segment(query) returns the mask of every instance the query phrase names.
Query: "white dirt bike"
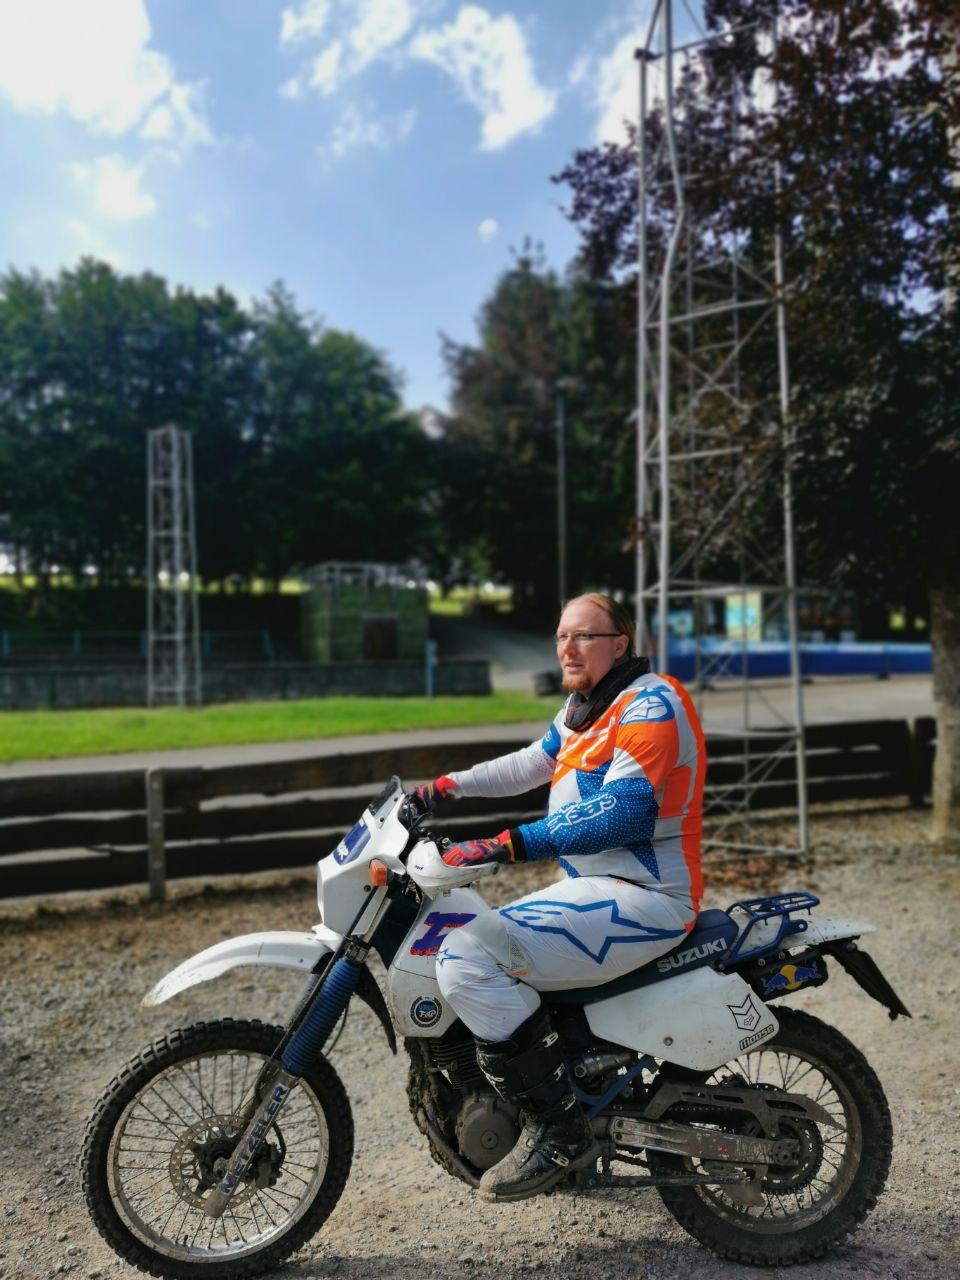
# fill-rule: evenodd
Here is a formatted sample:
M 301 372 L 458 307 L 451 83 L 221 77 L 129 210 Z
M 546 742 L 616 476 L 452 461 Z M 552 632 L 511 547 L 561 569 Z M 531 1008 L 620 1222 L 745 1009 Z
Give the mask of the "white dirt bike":
M 103 1093 L 88 1124 L 82 1157 L 83 1189 L 96 1227 L 114 1250 L 131 1264 L 158 1277 L 244 1277 L 275 1267 L 319 1230 L 345 1189 L 353 1154 L 353 1123 L 346 1091 L 323 1051 L 355 992 L 376 1011 L 394 1053 L 399 1032 L 410 1057 L 408 1093 L 413 1118 L 443 1169 L 472 1186 L 513 1147 L 523 1122 L 516 1108 L 497 1097 L 478 1068 L 473 1038 L 441 996 L 435 977 L 436 954 L 445 935 L 491 909 L 468 884 L 498 870 L 496 864 L 451 868 L 441 861 L 442 840 L 421 827 L 423 814 L 395 777 L 317 870 L 321 923 L 308 932 L 264 932 L 223 941 L 179 965 L 148 993 L 143 1003 L 153 1006 L 239 966 L 280 966 L 308 974 L 307 986 L 285 1028 L 229 1018 L 169 1032 L 127 1063 Z M 836 1030 L 802 1011 L 771 1007 L 769 1001 L 826 981 L 829 955 L 894 1016 L 909 1014 L 869 956 L 853 941 L 873 925 L 815 915 L 816 896 L 794 893 L 738 902 L 728 911 L 702 911 L 695 928 L 674 951 L 604 986 L 544 993 L 580 1099 L 602 1149 L 596 1165 L 571 1175 L 558 1189 L 597 1194 L 607 1187 L 656 1188 L 669 1211 L 692 1236 L 721 1256 L 746 1263 L 778 1265 L 811 1260 L 834 1246 L 862 1221 L 885 1186 L 892 1150 L 891 1120 L 880 1082 L 862 1054 Z M 386 1001 L 365 962 L 373 949 L 387 968 Z

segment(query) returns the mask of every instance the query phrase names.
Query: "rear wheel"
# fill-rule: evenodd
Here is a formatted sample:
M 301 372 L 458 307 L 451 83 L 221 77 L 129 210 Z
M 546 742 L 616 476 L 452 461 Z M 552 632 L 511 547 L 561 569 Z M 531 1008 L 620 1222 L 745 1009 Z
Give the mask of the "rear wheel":
M 776 1137 L 796 1140 L 799 1156 L 794 1166 L 770 1168 L 759 1177 L 759 1204 L 745 1204 L 734 1191 L 718 1186 L 661 1188 L 660 1195 L 669 1211 L 686 1231 L 721 1257 L 754 1265 L 783 1265 L 811 1260 L 829 1251 L 864 1220 L 884 1188 L 892 1154 L 892 1128 L 889 1110 L 880 1082 L 862 1054 L 836 1030 L 802 1011 L 778 1010 L 780 1026 L 777 1036 L 706 1077 L 708 1083 L 739 1082 L 803 1095 L 817 1102 L 833 1118 L 836 1128 L 793 1117 L 782 1120 Z M 648 1151 L 648 1162 L 653 1172 L 715 1172 L 686 1157 Z
M 214 1280 L 253 1275 L 276 1266 L 315 1233 L 337 1204 L 351 1167 L 354 1129 L 348 1099 L 335 1070 L 321 1057 L 298 1082 L 221 1218 L 207 1218 L 203 1211 L 204 1198 L 220 1178 L 244 1127 L 239 1112 L 241 1100 L 281 1041 L 283 1028 L 228 1019 L 172 1032 L 137 1055 L 106 1088 L 88 1125 L 82 1158 L 83 1188 L 96 1228 L 118 1254 L 140 1270 L 173 1280 L 204 1276 Z

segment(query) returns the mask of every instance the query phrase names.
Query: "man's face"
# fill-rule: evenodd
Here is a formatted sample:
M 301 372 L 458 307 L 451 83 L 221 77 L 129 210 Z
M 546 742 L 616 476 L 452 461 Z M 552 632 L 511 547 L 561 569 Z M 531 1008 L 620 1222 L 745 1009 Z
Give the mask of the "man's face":
M 556 631 L 569 637 L 557 645 L 557 655 L 560 663 L 564 688 L 572 692 L 586 692 L 592 689 L 626 652 L 629 640 L 623 635 L 610 636 L 615 627 L 605 610 L 593 603 L 585 600 L 573 600 L 564 609 Z M 592 640 L 576 642 L 572 637 L 575 632 L 602 633 Z

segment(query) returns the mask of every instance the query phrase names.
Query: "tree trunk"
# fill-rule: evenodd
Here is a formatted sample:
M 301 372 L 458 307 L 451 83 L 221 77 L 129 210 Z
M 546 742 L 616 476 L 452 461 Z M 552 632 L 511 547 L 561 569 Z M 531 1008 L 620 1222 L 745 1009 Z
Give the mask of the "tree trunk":
M 933 783 L 933 839 L 946 848 L 960 850 L 960 584 L 956 571 L 947 573 L 943 582 L 930 589 L 931 608 L 930 631 L 934 670 L 934 700 L 937 723 L 937 741 Z M 960 237 L 955 223 L 946 239 L 944 310 L 948 328 L 960 301 Z M 953 99 L 960 86 L 960 19 L 954 14 L 952 29 L 946 42 L 942 66 L 949 99 Z M 951 180 L 954 188 L 960 188 L 960 131 L 954 122 L 948 122 L 948 141 L 953 163 Z
M 930 588 L 931 616 L 930 628 L 934 671 L 933 695 L 937 722 L 937 739 L 933 783 L 933 811 L 932 838 L 946 847 L 960 849 L 960 584 L 956 581 Z

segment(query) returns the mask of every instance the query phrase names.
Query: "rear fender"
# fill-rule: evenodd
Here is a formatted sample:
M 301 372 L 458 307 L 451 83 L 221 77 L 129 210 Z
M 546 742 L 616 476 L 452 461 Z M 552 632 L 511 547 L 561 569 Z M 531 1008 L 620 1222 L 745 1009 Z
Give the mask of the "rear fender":
M 805 944 L 814 946 L 838 940 L 855 938 L 876 931 L 876 926 L 866 921 L 844 918 L 821 917 L 812 913 L 805 921 L 807 928 L 803 931 L 802 940 Z M 792 946 L 796 944 L 799 934 L 790 934 L 785 945 Z
M 870 955 L 858 948 L 854 942 L 841 940 L 822 945 L 819 949 L 822 953 L 834 957 L 864 991 L 887 1009 L 892 1021 L 901 1016 L 912 1016 Z
M 791 915 L 788 921 L 778 916 L 741 925 L 740 944 L 732 960 L 725 957 L 720 957 L 720 967 L 725 968 L 725 960 L 734 969 L 741 960 L 753 959 L 779 947 L 785 949 L 802 945 L 813 946 L 837 940 L 854 938 L 876 931 L 876 926 L 866 921 L 844 918 L 833 918 L 810 913 L 806 915 Z
M 800 943 L 836 960 L 866 993 L 886 1008 L 892 1021 L 901 1016 L 911 1017 L 910 1013 L 870 955 L 857 947 L 856 941 L 861 935 L 876 932 L 876 926 L 868 922 L 845 918 L 834 918 L 812 914 L 805 917 L 794 917 L 794 923 L 804 926 L 787 934 L 781 941 L 783 958 L 789 959 L 786 950 Z M 763 921 L 750 932 L 749 941 L 752 947 L 774 939 L 775 921 Z M 735 962 L 732 970 L 737 971 L 738 967 Z

